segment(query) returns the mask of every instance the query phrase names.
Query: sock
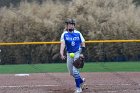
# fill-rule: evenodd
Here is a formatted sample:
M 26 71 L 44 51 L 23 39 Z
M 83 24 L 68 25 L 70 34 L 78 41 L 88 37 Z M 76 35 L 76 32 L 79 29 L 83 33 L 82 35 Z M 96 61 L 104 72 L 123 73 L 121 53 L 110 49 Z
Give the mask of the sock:
M 75 79 L 76 87 L 79 88 L 80 88 L 81 81 L 79 77 L 78 79 Z
M 80 76 L 79 80 L 80 78 L 80 84 L 84 82 L 83 81 Z

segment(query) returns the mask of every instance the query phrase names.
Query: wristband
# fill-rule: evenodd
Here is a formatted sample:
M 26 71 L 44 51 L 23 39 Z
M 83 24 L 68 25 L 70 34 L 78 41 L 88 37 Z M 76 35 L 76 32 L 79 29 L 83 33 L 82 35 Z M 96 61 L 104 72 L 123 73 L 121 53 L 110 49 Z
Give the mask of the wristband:
M 86 49 L 85 47 L 81 47 L 81 54 L 84 54 Z

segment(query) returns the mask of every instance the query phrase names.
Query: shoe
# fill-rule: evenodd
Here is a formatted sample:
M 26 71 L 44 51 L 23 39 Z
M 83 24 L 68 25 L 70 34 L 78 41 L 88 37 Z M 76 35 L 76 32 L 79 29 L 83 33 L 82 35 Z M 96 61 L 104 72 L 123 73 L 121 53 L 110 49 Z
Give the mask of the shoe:
M 75 92 L 73 93 L 82 93 L 82 89 L 80 88 L 76 88 Z
M 83 90 L 85 85 L 85 80 L 86 82 L 85 78 L 81 79 L 83 80 L 83 83 L 80 84 L 81 89 Z

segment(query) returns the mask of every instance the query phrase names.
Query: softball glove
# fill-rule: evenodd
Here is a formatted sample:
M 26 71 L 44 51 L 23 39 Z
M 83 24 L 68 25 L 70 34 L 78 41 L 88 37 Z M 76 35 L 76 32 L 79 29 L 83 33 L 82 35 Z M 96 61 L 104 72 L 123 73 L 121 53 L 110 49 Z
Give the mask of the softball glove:
M 86 59 L 82 56 L 81 56 L 73 62 L 73 67 L 74 65 L 77 69 L 85 67 L 84 66 L 84 59 Z

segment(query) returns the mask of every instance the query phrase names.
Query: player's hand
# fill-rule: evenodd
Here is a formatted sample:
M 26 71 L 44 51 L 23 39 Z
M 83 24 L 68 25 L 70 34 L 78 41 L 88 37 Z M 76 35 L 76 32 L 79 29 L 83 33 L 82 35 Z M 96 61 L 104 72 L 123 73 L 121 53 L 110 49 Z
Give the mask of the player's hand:
M 84 55 L 82 54 L 80 54 L 80 57 L 84 58 Z
M 65 56 L 61 54 L 61 59 L 64 60 L 67 58 Z

